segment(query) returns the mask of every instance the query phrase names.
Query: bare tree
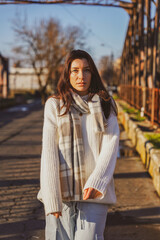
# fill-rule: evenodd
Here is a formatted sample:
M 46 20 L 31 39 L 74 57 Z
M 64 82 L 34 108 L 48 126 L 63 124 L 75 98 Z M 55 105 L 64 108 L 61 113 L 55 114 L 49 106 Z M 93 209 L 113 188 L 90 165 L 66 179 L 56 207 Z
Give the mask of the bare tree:
M 13 29 L 17 40 L 16 45 L 12 50 L 17 54 L 17 58 L 27 65 L 33 68 L 39 84 L 39 89 L 42 99 L 42 103 L 44 103 L 46 96 L 47 91 L 47 87 L 50 85 L 52 89 L 55 89 L 58 77 L 59 77 L 60 66 L 64 63 L 64 58 L 69 51 L 76 47 L 80 47 L 84 46 L 84 40 L 83 33 L 81 29 L 77 27 L 70 27 L 66 29 L 63 29 L 59 22 L 51 17 L 49 20 L 42 20 L 37 24 L 33 26 L 28 27 L 25 20 L 23 21 L 17 18 L 14 22 Z M 46 77 L 44 82 L 44 76 Z
M 115 65 L 114 59 L 112 54 L 111 56 L 104 56 L 100 59 L 99 66 L 100 74 L 105 85 L 110 86 L 117 86 L 118 84 L 119 78 L 117 68 Z

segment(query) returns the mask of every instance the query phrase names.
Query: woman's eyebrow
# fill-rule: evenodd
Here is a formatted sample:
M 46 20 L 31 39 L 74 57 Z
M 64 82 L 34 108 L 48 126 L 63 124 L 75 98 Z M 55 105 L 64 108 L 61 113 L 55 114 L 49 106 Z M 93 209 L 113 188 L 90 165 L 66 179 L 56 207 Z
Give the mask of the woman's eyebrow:
M 84 68 L 91 68 L 89 66 L 85 66 Z
M 77 66 L 73 67 L 75 66 L 71 67 L 73 69 L 79 69 L 79 67 L 75 67 Z M 89 66 L 85 66 L 84 68 L 83 66 L 83 69 L 87 68 L 91 68 Z

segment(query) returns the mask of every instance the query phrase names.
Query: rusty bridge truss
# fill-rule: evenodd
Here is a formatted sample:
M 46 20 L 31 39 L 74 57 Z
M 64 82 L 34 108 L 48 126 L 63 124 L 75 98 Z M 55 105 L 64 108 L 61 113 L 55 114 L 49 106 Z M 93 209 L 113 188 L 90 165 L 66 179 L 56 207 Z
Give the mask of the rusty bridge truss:
M 124 8 L 128 10 L 132 9 L 134 5 L 134 2 L 131 2 L 128 0 L 123 1 L 119 0 L 0 0 L 0 4 L 32 4 L 30 3 L 39 4 L 79 4 L 83 5 L 104 6 L 117 7 Z
M 151 18 L 151 3 L 154 1 L 148 0 L 137 0 L 138 3 L 131 14 L 125 41 L 122 56 L 122 83 L 127 84 L 140 86 L 152 88 L 153 87 L 160 87 L 159 75 L 160 71 L 160 0 L 157 0 L 157 2 L 154 2 L 155 6 L 155 16 Z
M 144 107 L 146 114 L 151 117 L 152 124 L 155 121 L 160 123 L 160 59 L 160 0 L 155 1 L 147 0 L 138 0 L 136 5 L 133 9 L 133 11 L 130 15 L 130 19 L 127 31 L 122 54 L 121 59 L 121 89 L 120 93 L 121 97 L 134 106 L 140 109 Z M 153 10 L 151 6 L 155 9 L 153 16 Z
M 160 123 L 160 76 L 160 0 L 88 0 L 16 0 L 0 0 L 0 5 L 9 4 L 75 4 L 95 6 L 105 6 L 122 8 L 127 11 L 130 17 L 121 58 L 121 64 L 120 85 L 122 86 L 120 92 L 121 97 L 133 105 L 139 108 L 144 107 L 147 112 L 148 110 L 148 115 L 151 116 L 152 122 L 156 119 Z M 139 96 L 138 98 L 135 96 Z
M 156 87 L 160 87 L 160 34 L 160 0 L 96 0 L 0 0 L 0 4 L 46 4 L 76 4 L 85 5 L 100 6 L 104 6 L 116 7 L 125 9 L 128 13 L 130 17 L 128 28 L 125 39 L 124 46 L 121 58 L 121 83 L 127 85 L 133 85 L 147 87 L 151 88 Z M 155 16 L 151 18 L 151 4 L 155 6 Z

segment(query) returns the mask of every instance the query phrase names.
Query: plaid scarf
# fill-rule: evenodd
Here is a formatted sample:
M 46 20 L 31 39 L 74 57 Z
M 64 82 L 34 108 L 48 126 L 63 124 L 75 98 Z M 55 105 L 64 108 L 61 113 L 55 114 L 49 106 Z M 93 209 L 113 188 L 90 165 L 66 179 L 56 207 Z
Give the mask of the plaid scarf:
M 79 95 L 73 92 L 72 94 L 73 100 L 70 110 L 67 114 L 58 117 L 59 147 L 60 169 L 60 175 L 62 198 L 64 200 L 75 200 L 75 201 L 83 199 L 83 190 L 85 182 L 86 182 L 85 175 L 84 151 L 82 134 L 81 127 L 80 114 L 85 114 L 90 113 L 92 114 L 92 118 L 94 122 L 94 130 L 97 132 L 104 132 L 104 125 L 102 112 L 100 99 L 98 95 L 94 95 L 91 101 L 88 102 L 83 100 Z M 61 99 L 59 109 L 64 105 Z M 59 110 L 62 115 L 62 110 L 65 111 L 65 107 L 63 107 L 61 111 Z

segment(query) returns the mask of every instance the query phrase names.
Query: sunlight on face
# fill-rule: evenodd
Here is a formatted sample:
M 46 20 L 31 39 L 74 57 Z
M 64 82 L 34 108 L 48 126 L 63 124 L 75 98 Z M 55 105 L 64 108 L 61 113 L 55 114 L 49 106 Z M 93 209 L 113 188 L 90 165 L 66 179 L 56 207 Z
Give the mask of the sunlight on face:
M 81 59 L 77 59 L 73 60 L 71 64 L 70 83 L 72 87 L 75 92 L 82 96 L 86 95 L 88 92 L 89 87 L 91 82 L 91 77 L 92 77 L 90 69 L 88 62 L 85 58 Z

